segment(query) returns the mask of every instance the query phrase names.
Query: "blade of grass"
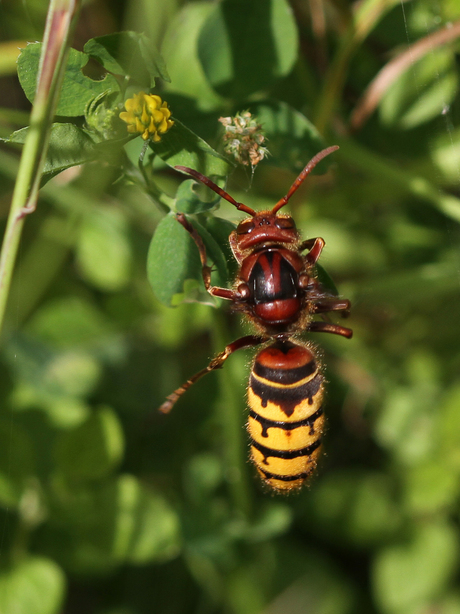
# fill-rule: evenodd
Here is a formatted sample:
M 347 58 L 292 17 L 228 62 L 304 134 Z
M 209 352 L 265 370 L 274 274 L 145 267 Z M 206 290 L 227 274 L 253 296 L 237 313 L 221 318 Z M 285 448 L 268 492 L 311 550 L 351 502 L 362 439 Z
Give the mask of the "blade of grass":
M 77 20 L 81 0 L 51 0 L 48 12 L 38 76 L 36 94 L 31 114 L 30 128 L 22 154 L 0 256 L 0 331 L 3 325 L 6 306 L 10 289 L 11 281 L 25 216 L 35 210 L 41 175 L 46 155 L 51 124 L 57 104 L 61 85 L 64 74 L 69 46 L 69 39 Z

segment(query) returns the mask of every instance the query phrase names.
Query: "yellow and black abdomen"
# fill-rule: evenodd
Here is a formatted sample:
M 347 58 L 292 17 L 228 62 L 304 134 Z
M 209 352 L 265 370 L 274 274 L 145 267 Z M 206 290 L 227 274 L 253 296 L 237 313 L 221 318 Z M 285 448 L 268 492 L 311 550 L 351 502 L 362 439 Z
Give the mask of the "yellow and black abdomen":
M 324 420 L 322 407 L 324 379 L 313 351 L 308 347 L 285 340 L 279 340 L 257 353 L 251 373 L 248 391 L 248 399 L 250 410 L 248 429 L 251 439 L 251 456 L 263 480 L 275 490 L 288 491 L 300 487 L 315 469 L 320 451 Z

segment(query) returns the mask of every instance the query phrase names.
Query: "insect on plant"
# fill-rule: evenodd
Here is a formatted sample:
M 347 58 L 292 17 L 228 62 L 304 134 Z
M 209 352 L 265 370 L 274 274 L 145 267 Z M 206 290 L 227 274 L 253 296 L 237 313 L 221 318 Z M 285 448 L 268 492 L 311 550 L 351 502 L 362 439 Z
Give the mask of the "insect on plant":
M 205 374 L 221 367 L 230 355 L 240 349 L 266 344 L 255 357 L 251 371 L 248 389 L 249 418 L 247 427 L 251 440 L 251 457 L 263 481 L 273 489 L 284 492 L 299 488 L 314 472 L 321 447 L 324 424 L 323 408 L 324 378 L 315 347 L 309 342 L 300 342 L 295 338 L 302 332 L 326 332 L 349 338 L 353 335 L 351 329 L 322 320 L 315 320 L 314 315 L 337 311 L 348 314 L 350 302 L 331 293 L 318 281 L 316 265 L 326 242 L 321 237 L 302 241 L 291 216 L 279 212 L 318 163 L 339 148 L 333 145 L 314 156 L 297 178 L 286 195 L 277 202 L 272 210 L 257 212 L 244 204 L 237 202 L 208 178 L 193 169 L 180 166 L 175 167 L 203 183 L 223 198 L 248 215 L 230 235 L 229 242 L 239 268 L 232 290 L 211 285 L 211 268 L 208 264 L 205 246 L 200 236 L 182 213 L 175 217 L 192 237 L 199 251 L 205 288 L 211 295 L 228 300 L 254 324 L 258 334 L 245 336 L 231 343 L 202 370 L 194 375 L 170 395 L 159 409 L 166 414 L 186 390 Z

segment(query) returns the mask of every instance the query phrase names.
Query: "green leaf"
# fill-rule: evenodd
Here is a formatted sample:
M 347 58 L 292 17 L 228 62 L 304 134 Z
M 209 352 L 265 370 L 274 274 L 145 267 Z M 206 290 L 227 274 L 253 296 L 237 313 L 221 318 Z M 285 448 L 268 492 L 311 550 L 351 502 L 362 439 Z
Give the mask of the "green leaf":
M 456 383 L 447 390 L 439 411 L 438 431 L 438 442 L 437 449 L 441 458 L 446 460 L 452 468 L 456 468 L 456 474 L 460 469 L 460 414 L 459 410 L 460 406 L 460 384 Z
M 100 155 L 93 140 L 86 131 L 70 123 L 54 123 L 51 128 L 49 147 L 43 171 L 43 176 L 42 183 L 46 183 L 51 178 L 65 169 L 97 159 Z M 14 132 L 5 142 L 24 144 L 29 128 L 27 127 Z
M 223 473 L 222 460 L 216 455 L 209 452 L 205 452 L 192 456 L 184 470 L 184 483 L 187 489 L 187 493 L 190 500 L 197 501 L 209 496 L 223 482 Z
M 171 306 L 174 295 L 183 293 L 184 289 L 191 292 L 187 296 L 187 302 L 196 301 L 214 305 L 213 301 L 204 290 L 199 253 L 195 243 L 189 234 L 173 216 L 166 216 L 157 227 L 149 249 L 147 264 L 148 279 L 157 298 L 166 305 Z M 216 270 L 213 274 L 212 283 L 219 285 L 227 285 L 229 277 L 226 258 L 221 246 L 201 223 L 194 220 L 193 225 L 202 238 L 206 248 L 209 263 L 215 266 Z M 196 280 L 199 284 L 190 288 L 184 288 L 185 280 Z M 199 289 L 198 294 L 195 287 Z
M 194 2 L 185 5 L 172 21 L 166 33 L 162 47 L 164 55 L 167 59 L 169 71 L 171 75 L 171 84 L 166 87 L 166 92 L 173 92 L 182 94 L 198 100 L 199 107 L 203 109 L 211 109 L 221 105 L 221 99 L 212 89 L 207 81 L 197 54 L 198 35 L 204 22 L 213 8 L 213 4 L 208 2 Z
M 131 249 L 127 234 L 127 227 L 125 218 L 116 209 L 100 207 L 92 210 L 91 214 L 83 219 L 79 232 L 76 248 L 77 262 L 81 273 L 92 285 L 104 291 L 116 291 L 124 288 L 130 279 L 131 263 Z
M 454 566 L 458 556 L 458 532 L 451 525 L 431 523 L 423 525 L 417 527 L 413 536 L 409 543 L 389 547 L 381 551 L 375 559 L 373 574 L 373 579 L 375 598 L 379 607 L 385 612 L 398 612 L 404 614 L 414 608 L 428 608 L 430 601 L 434 598 L 443 590 L 454 571 Z
M 5 570 L 0 573 L 0 614 L 58 614 L 62 605 L 65 589 L 65 576 L 61 568 L 52 561 L 43 557 L 30 557 Z
M 113 334 L 113 329 L 102 313 L 91 301 L 75 296 L 68 295 L 62 298 L 50 299 L 39 309 L 29 323 L 27 329 L 30 333 L 56 348 L 61 348 L 74 351 L 87 346 L 93 347 L 100 345 L 101 340 Z M 31 352 L 30 347 L 25 353 Z
M 453 129 L 436 135 L 436 139 L 432 146 L 431 155 L 436 166 L 437 172 L 442 174 L 447 181 L 451 184 L 456 184 L 458 176 L 458 168 L 460 168 L 460 128 L 453 128 Z
M 81 399 L 93 390 L 100 377 L 100 365 L 95 357 L 84 351 L 74 347 L 66 351 L 56 351 L 47 345 L 27 336 L 16 336 L 9 340 L 6 349 L 6 356 L 15 375 L 16 385 L 12 399 L 12 407 L 16 410 L 22 410 L 42 408 L 52 420 L 64 427 L 77 423 L 86 416 L 87 408 Z M 46 327 L 58 322 L 53 313 L 43 313 L 42 324 Z M 64 314 L 71 319 L 72 313 Z
M 200 199 L 199 194 L 195 191 L 199 183 L 193 179 L 182 181 L 176 193 L 176 199 L 175 210 L 182 213 L 193 214 L 200 213 L 211 209 L 217 205 L 221 198 L 219 195 L 215 195 L 211 201 L 206 202 Z
M 235 224 L 225 219 L 213 215 L 211 216 L 207 216 L 202 220 L 206 229 L 212 236 L 224 254 L 229 274 L 226 283 L 235 277 L 238 268 L 238 264 L 230 247 L 229 240 L 230 235 L 236 228 Z
M 304 168 L 311 158 L 326 147 L 324 140 L 311 122 L 301 113 L 284 102 L 274 101 L 265 101 L 263 102 L 249 105 L 249 109 L 254 115 L 262 126 L 264 134 L 267 138 L 267 144 L 270 154 L 267 159 L 267 164 L 288 169 L 295 173 L 299 172 Z M 313 171 L 313 174 L 323 174 L 330 165 L 334 163 L 334 156 L 332 155 L 321 161 Z
M 178 554 L 180 547 L 180 529 L 177 514 L 160 494 L 142 484 L 135 476 L 125 474 L 118 477 L 90 487 L 73 484 L 71 488 L 55 481 L 55 499 L 53 509 L 53 515 L 47 528 L 47 540 L 56 551 L 56 557 L 62 558 L 66 566 L 78 573 L 106 573 L 123 564 L 129 563 L 139 565 L 155 561 L 159 562 L 171 559 Z M 66 527 L 69 534 L 64 547 L 59 548 L 62 538 L 62 526 Z
M 230 172 L 232 168 L 232 164 L 226 159 L 209 146 L 206 142 L 191 131 L 179 121 L 175 119 L 175 124 L 166 134 L 162 136 L 162 140 L 158 143 L 151 143 L 150 146 L 155 153 L 167 164 L 173 168 L 177 165 L 185 166 L 198 171 L 208 177 L 216 176 L 219 177 L 226 177 Z
M 440 115 L 446 107 L 452 102 L 458 89 L 458 77 L 454 56 L 450 50 L 437 49 L 414 64 L 398 78 L 386 92 L 380 103 L 380 117 L 387 126 L 395 126 L 407 129 L 413 128 Z
M 127 77 L 146 89 L 154 88 L 157 77 L 169 82 L 170 80 L 165 63 L 160 53 L 155 48 L 151 40 L 143 34 L 128 31 L 93 38 L 84 45 L 84 52 L 99 61 L 108 72 Z
M 108 92 L 106 91 L 96 97 L 89 103 L 85 109 L 85 129 L 93 137 L 96 142 L 100 143 L 100 147 L 105 149 L 105 153 L 110 153 L 115 141 L 119 140 L 120 146 L 126 142 L 128 138 L 126 131 L 126 124 L 120 120 L 119 114 L 122 107 L 119 92 Z M 114 156 L 109 154 L 108 159 L 111 160 Z M 104 148 L 108 140 L 110 144 Z
M 59 101 L 56 111 L 56 115 L 71 117 L 83 116 L 87 104 L 93 99 L 102 93 L 108 91 L 119 91 L 118 81 L 112 75 L 108 74 L 101 80 L 94 80 L 84 75 L 82 69 L 87 64 L 89 57 L 84 53 L 70 49 Z M 22 50 L 18 60 L 18 76 L 22 87 L 29 101 L 33 102 L 35 94 L 41 48 L 42 43 L 32 43 Z
M 198 47 L 199 57 L 208 80 L 214 89 L 222 95 L 233 99 L 244 98 L 255 92 L 268 88 L 279 78 L 286 75 L 290 72 L 297 57 L 298 39 L 296 26 L 292 11 L 286 0 L 260 0 L 256 2 L 248 2 L 244 0 L 225 0 L 217 4 L 205 23 L 199 36 Z
M 286 532 L 293 520 L 293 509 L 284 503 L 274 502 L 270 502 L 262 511 L 257 521 L 248 528 L 248 539 L 253 542 L 262 542 L 266 540 L 271 539 Z
M 336 287 L 334 282 L 326 270 L 321 265 L 317 263 L 315 266 L 317 274 L 317 279 L 325 291 L 336 296 L 339 296 L 339 293 Z
M 460 489 L 459 474 L 451 469 L 450 463 L 445 463 L 439 462 L 439 459 L 430 459 L 429 461 L 410 469 L 407 474 L 404 492 L 405 505 L 411 514 L 424 515 L 433 514 L 449 507 L 457 500 Z
M 197 248 L 189 234 L 177 221 L 174 216 L 169 215 L 162 219 L 156 230 L 149 248 L 147 263 L 147 269 L 148 279 L 156 296 L 163 304 L 170 306 L 174 295 L 183 292 L 185 279 L 191 279 L 202 280 L 201 273 L 201 265 Z
M 217 269 L 216 273 L 217 273 L 216 277 L 213 276 L 212 281 L 213 284 L 221 286 L 225 286 L 228 282 L 229 275 L 225 256 L 220 245 L 202 224 L 195 221 L 194 220 L 193 225 L 200 235 L 206 247 L 207 257 L 208 261 Z
M 342 542 L 350 544 L 356 547 L 371 547 L 375 544 L 383 542 L 396 533 L 402 523 L 402 518 L 392 492 L 391 482 L 384 473 L 347 470 L 349 471 L 337 471 L 327 476 L 323 476 L 316 486 L 308 503 L 311 508 L 306 515 L 308 524 L 313 516 L 316 526 L 320 527 L 324 535 L 335 544 Z
M 177 516 L 162 497 L 145 488 L 134 476 L 124 475 L 119 478 L 117 486 L 117 514 L 116 531 L 114 535 L 113 551 L 116 559 L 134 564 L 143 564 L 155 560 L 166 560 L 176 555 L 179 548 L 179 524 Z
M 110 408 L 104 407 L 95 411 L 87 421 L 73 430 L 60 433 L 57 439 L 55 453 L 57 470 L 70 480 L 92 480 L 104 477 L 118 465 L 122 458 L 124 446 L 123 431 L 116 415 Z
M 377 422 L 374 428 L 374 435 L 380 445 L 392 451 L 393 455 L 405 464 L 419 463 L 432 457 L 433 452 L 436 447 L 433 437 L 433 430 L 437 419 L 432 409 L 437 397 L 434 391 L 430 393 L 421 386 L 405 387 L 395 384 L 387 394 Z

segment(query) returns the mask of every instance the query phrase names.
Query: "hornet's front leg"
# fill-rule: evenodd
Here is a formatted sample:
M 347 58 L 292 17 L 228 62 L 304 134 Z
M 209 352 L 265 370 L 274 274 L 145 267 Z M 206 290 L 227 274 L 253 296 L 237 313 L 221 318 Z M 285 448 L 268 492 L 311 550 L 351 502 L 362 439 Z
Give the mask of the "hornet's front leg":
M 319 237 L 315 238 L 306 240 L 300 245 L 299 250 L 301 252 L 307 249 L 310 251 L 305 257 L 306 265 L 315 265 L 317 262 L 325 245 L 325 240 Z
M 177 213 L 176 218 L 177 220 L 191 236 L 198 248 L 202 267 L 202 275 L 204 284 L 207 292 L 214 296 L 225 299 L 235 301 L 240 298 L 237 293 L 230 289 L 218 287 L 211 284 L 211 268 L 207 263 L 207 259 L 206 248 L 201 237 L 182 213 Z
M 344 315 L 348 315 L 350 307 L 350 302 L 346 299 L 341 299 L 336 296 L 325 291 L 315 278 L 308 277 L 308 284 L 303 287 L 307 290 L 309 299 L 313 305 L 313 313 L 325 313 L 331 311 L 342 311 Z M 321 238 L 315 238 L 304 241 L 300 246 L 299 250 L 302 251 L 309 249 L 310 250 L 305 257 L 305 261 L 308 266 L 316 265 L 318 260 L 325 245 L 325 241 Z

